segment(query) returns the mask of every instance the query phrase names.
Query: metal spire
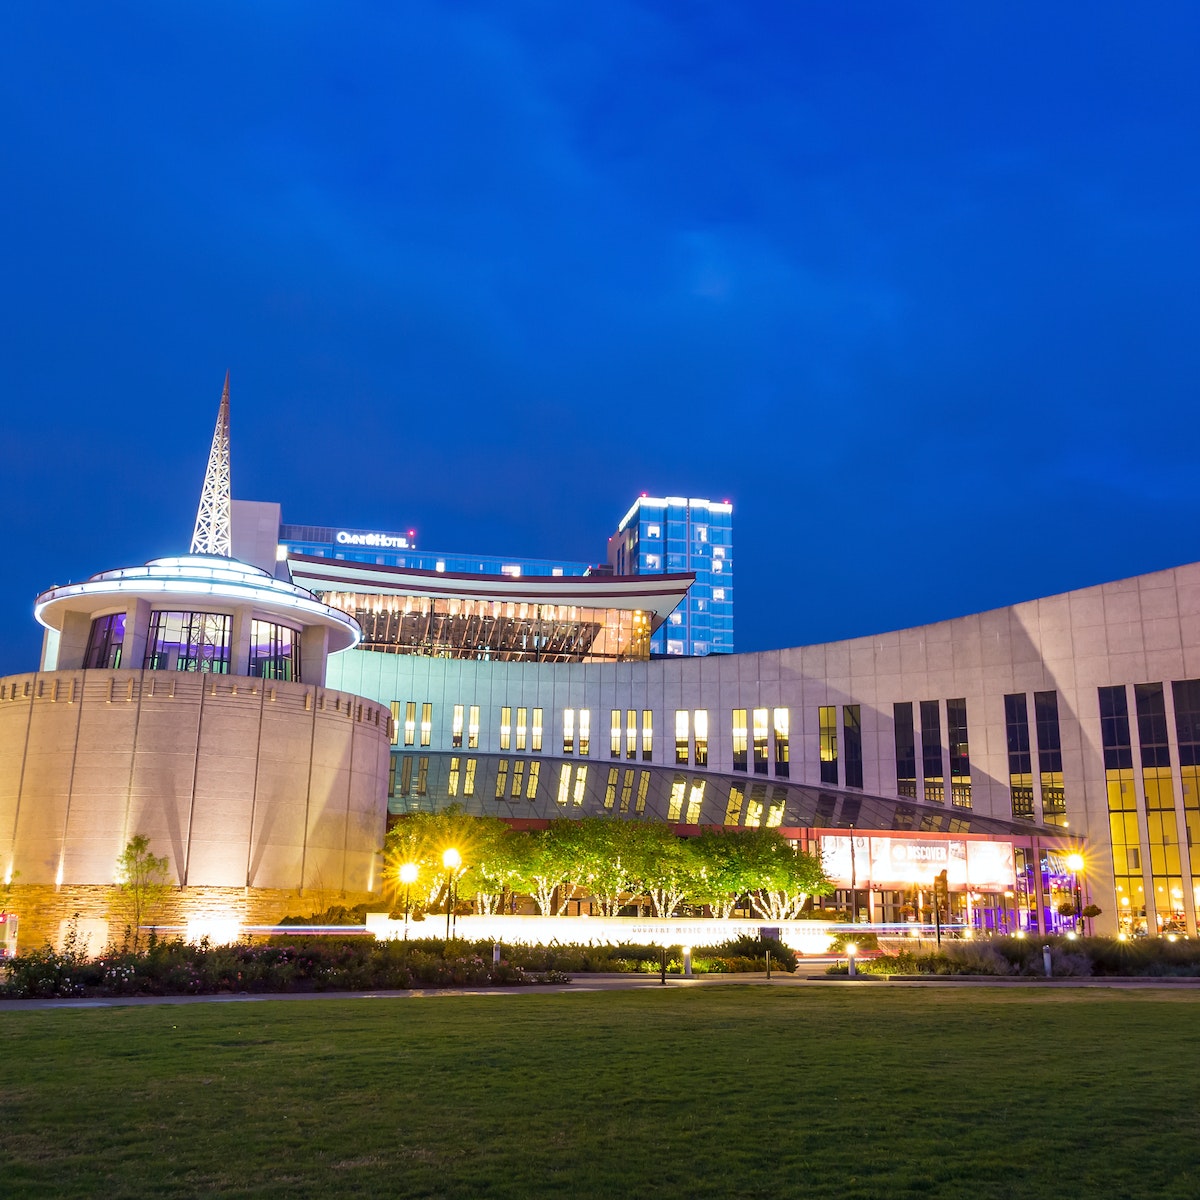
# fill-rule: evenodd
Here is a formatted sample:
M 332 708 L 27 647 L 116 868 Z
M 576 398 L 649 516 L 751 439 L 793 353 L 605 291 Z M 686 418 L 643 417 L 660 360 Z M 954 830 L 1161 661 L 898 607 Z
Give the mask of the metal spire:
M 210 554 L 231 557 L 231 500 L 229 414 L 229 375 L 227 371 L 194 529 L 190 552 L 194 554 Z

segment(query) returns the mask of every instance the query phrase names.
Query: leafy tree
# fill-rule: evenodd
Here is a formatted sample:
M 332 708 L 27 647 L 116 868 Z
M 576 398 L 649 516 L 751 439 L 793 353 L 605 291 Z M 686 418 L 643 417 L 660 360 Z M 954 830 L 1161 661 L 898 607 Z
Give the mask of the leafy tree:
M 695 838 L 692 846 L 696 867 L 693 897 L 700 903 L 710 906 L 715 914 L 724 920 L 728 918 L 741 897 L 755 890 L 761 883 L 761 852 L 754 830 L 705 829 Z
M 686 896 L 695 891 L 697 880 L 698 861 L 691 847 L 692 838 L 678 838 L 668 824 L 656 823 L 636 823 L 637 869 L 654 909 L 655 915 L 661 918 L 670 916 Z
M 542 916 L 563 914 L 573 891 L 573 885 L 580 872 L 578 822 L 560 819 L 551 822 L 547 828 L 515 837 L 512 844 L 514 853 L 513 885 L 533 897 Z
M 115 907 L 120 918 L 126 922 L 135 952 L 139 949 L 141 927 L 151 913 L 161 906 L 173 889 L 168 880 L 169 862 L 166 856 L 158 857 L 151 852 L 149 838 L 140 834 L 131 839 L 117 860 L 117 877 Z
M 571 882 L 586 889 L 599 904 L 602 916 L 615 916 L 630 897 L 640 895 L 643 890 L 643 866 L 639 843 L 645 825 L 607 816 L 586 818 L 576 823 L 574 842 L 578 865 Z
M 744 830 L 741 837 L 749 833 L 752 839 L 753 868 L 758 872 L 756 885 L 749 893 L 752 906 L 763 918 L 775 921 L 789 920 L 797 916 L 810 896 L 827 894 L 834 889 L 825 874 L 820 857 L 795 847 L 775 829 Z

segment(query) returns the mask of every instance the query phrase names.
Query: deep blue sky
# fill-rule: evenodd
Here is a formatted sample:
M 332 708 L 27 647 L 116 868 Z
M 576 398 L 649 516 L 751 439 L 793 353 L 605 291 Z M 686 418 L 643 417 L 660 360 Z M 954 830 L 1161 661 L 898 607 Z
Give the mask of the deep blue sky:
M 655 3 L 153 4 L 8 5 L 0 16 L 0 120 L 3 372 L 0 472 L 5 538 L 0 672 L 33 668 L 40 639 L 30 602 L 43 586 L 187 548 L 224 370 L 232 370 L 235 495 L 280 501 L 293 522 L 416 529 L 423 547 L 598 559 L 613 525 L 641 490 L 734 500 L 738 648 L 817 642 L 951 616 L 1200 558 L 1200 285 L 1200 5 L 1188 4 Z

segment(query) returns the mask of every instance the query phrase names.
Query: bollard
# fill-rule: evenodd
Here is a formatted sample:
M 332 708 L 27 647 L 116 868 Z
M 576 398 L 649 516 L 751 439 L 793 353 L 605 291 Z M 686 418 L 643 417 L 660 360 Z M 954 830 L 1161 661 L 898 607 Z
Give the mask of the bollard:
M 494 943 L 492 953 L 493 967 L 499 967 L 501 956 L 501 948 L 499 943 Z
M 667 952 L 665 946 L 661 950 L 661 966 L 660 983 L 665 986 L 666 982 L 666 970 Z
M 766 978 L 769 982 L 771 978 L 771 953 L 768 948 L 765 953 L 766 963 Z
M 682 948 L 683 975 L 688 977 L 692 977 L 692 949 L 689 945 Z
M 1049 945 L 1045 945 L 1042 949 L 1045 976 L 1048 978 L 1052 977 L 1051 949 Z

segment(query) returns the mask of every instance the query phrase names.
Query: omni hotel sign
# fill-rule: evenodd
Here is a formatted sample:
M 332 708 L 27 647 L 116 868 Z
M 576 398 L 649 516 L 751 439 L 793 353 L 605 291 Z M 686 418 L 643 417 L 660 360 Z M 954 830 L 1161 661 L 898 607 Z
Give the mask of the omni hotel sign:
M 374 532 L 362 533 L 343 530 L 338 530 L 335 536 L 336 543 L 340 545 L 390 549 L 408 549 L 412 548 L 407 537 Z
M 1014 887 L 1014 853 L 1012 843 L 973 840 L 879 837 L 855 833 L 851 836 L 821 836 L 820 843 L 823 867 L 835 886 L 903 890 L 916 886 L 931 887 L 942 870 L 947 871 L 947 883 L 952 890 L 1005 891 Z

